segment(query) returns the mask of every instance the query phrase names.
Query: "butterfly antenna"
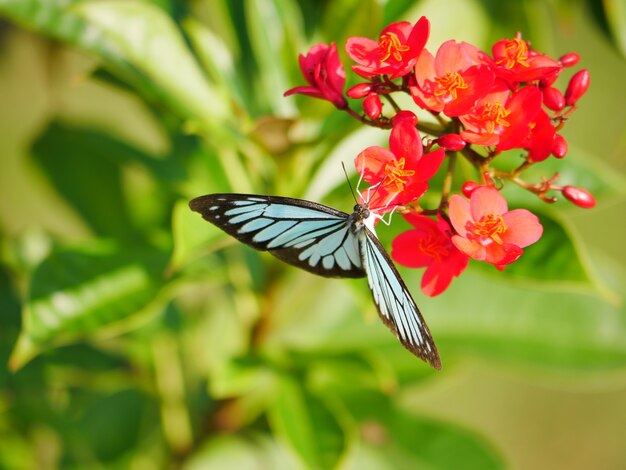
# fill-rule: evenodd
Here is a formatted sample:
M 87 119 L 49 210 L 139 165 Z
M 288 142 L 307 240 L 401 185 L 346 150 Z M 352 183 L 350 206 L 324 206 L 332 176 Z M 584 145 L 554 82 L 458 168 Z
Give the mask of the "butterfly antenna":
M 357 198 L 353 187 L 348 176 L 346 168 L 344 162 L 342 161 L 341 163 L 347 182 L 354 199 L 357 204 L 359 203 L 358 199 Z

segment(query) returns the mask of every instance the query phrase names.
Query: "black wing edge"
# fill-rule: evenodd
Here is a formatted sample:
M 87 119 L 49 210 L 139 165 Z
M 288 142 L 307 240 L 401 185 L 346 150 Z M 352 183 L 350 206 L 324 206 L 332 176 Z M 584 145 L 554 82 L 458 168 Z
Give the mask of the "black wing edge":
M 245 199 L 261 200 L 267 203 L 287 204 L 321 211 L 342 219 L 347 218 L 348 214 L 325 205 L 306 200 L 280 196 L 234 193 L 217 193 L 197 197 L 189 202 L 190 209 L 201 214 L 203 218 L 238 240 L 260 251 L 267 251 L 282 261 L 311 273 L 324 277 L 347 278 L 360 278 L 365 276 L 365 270 L 354 266 L 349 270 L 344 270 L 335 266 L 332 270 L 316 267 L 312 267 L 307 263 L 303 263 L 298 257 L 300 250 L 292 248 L 265 249 L 264 243 L 257 243 L 253 241 L 254 232 L 243 234 L 237 232 L 241 224 L 226 224 L 222 222 L 224 212 L 233 207 L 231 203 Z M 217 206 L 218 210 L 209 210 L 209 208 Z
M 302 199 L 288 197 L 269 195 L 248 194 L 240 193 L 215 193 L 197 197 L 191 200 L 189 204 L 191 209 L 204 215 L 210 213 L 208 208 L 216 205 L 223 205 L 246 198 L 261 199 L 268 203 L 275 203 L 288 204 L 318 210 L 339 217 L 348 217 L 346 213 L 325 205 Z M 208 217 L 207 220 L 211 221 Z
M 382 313 L 378 304 L 376 301 L 372 291 L 372 296 L 380 317 L 383 322 L 394 334 L 405 348 L 415 355 L 429 364 L 437 370 L 441 370 L 442 366 L 440 357 L 430 331 L 419 309 L 391 258 L 375 235 L 366 227 L 364 227 L 367 236 L 377 247 L 385 259 L 396 276 L 404 292 L 413 304 L 421 325 L 423 325 L 423 331 L 426 341 L 431 346 L 431 352 L 424 348 L 420 348 L 415 345 L 406 342 L 401 339 L 396 326 L 391 319 L 386 318 Z M 365 259 L 362 263 L 365 264 Z

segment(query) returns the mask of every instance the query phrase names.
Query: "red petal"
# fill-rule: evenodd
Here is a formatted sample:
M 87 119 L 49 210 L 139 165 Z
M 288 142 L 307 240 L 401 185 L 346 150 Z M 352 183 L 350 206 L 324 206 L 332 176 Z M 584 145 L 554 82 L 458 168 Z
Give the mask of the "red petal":
M 504 222 L 507 227 L 507 231 L 502 236 L 502 240 L 507 243 L 523 248 L 539 240 L 543 232 L 543 228 L 539 221 L 538 217 L 527 210 L 523 209 L 516 209 L 503 215 Z
M 429 37 L 430 27 L 430 23 L 428 19 L 423 15 L 416 23 L 413 27 L 407 41 L 407 45 L 409 45 L 411 49 L 411 54 L 415 57 L 422 53 L 427 42 Z
M 466 234 L 466 227 L 467 222 L 471 222 L 472 220 L 469 201 L 457 194 L 453 194 L 450 198 L 449 205 L 449 217 L 455 232 L 464 237 Z
M 457 99 L 447 103 L 444 108 L 444 113 L 448 116 L 453 117 L 469 112 L 479 99 L 483 98 L 489 92 L 493 85 L 495 79 L 495 75 L 489 67 L 483 66 L 473 66 L 461 74 L 467 86 L 465 89 L 457 89 Z
M 529 151 L 529 159 L 534 162 L 543 161 L 549 157 L 554 147 L 556 133 L 556 129 L 552 124 L 550 118 L 545 111 L 540 110 L 529 137 L 530 141 L 530 145 L 525 145 Z
M 427 238 L 429 234 L 419 230 L 409 230 L 398 235 L 392 242 L 392 250 L 391 255 L 394 260 L 403 266 L 415 268 L 428 266 L 433 260 L 433 258 L 419 250 L 419 242 Z
M 506 243 L 501 245 L 493 243 L 486 247 L 486 256 L 483 261 L 496 265 L 500 270 L 502 265 L 510 264 L 518 259 L 523 254 L 523 250 L 517 246 Z
M 507 118 L 510 125 L 502 131 L 500 138 L 500 142 L 497 147 L 500 150 L 506 150 L 519 146 L 529 133 L 529 124 L 534 120 L 541 109 L 542 99 L 541 91 L 536 86 L 527 86 L 514 93 L 506 106 L 507 110 L 511 112 Z
M 506 200 L 504 198 L 496 188 L 484 186 L 478 188 L 472 192 L 470 200 L 470 207 L 473 220 L 480 221 L 483 217 L 491 214 L 496 215 L 501 215 L 506 213 L 508 209 Z
M 376 184 L 383 180 L 385 176 L 385 166 L 387 163 L 396 161 L 393 153 L 386 149 L 378 146 L 372 146 L 365 149 L 360 153 L 357 156 L 354 161 L 357 172 L 362 175 L 364 180 L 371 184 Z
M 396 157 L 396 159 L 405 158 L 407 167 L 410 167 L 412 162 L 415 162 L 421 158 L 423 148 L 419 133 L 415 126 L 406 121 L 399 121 L 392 129 L 389 140 L 389 147 L 391 151 Z
M 453 235 L 451 240 L 456 247 L 462 252 L 474 259 L 481 260 L 485 260 L 487 254 L 485 249 L 482 245 L 475 241 L 464 238 L 458 235 Z
M 346 51 L 352 60 L 366 67 L 375 67 L 378 62 L 378 57 L 379 51 L 377 42 L 371 39 L 363 37 L 349 37 L 346 43 Z
M 445 157 L 445 151 L 442 147 L 423 156 L 415 166 L 416 174 L 415 176 L 421 180 L 426 181 L 433 177 L 437 172 L 441 165 Z

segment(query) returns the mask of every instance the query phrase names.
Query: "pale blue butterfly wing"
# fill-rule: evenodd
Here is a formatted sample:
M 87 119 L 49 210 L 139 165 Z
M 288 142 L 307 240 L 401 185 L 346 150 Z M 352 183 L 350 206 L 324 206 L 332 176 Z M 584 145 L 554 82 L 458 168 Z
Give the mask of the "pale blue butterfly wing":
M 191 209 L 202 214 L 203 217 L 240 241 L 260 250 L 267 251 L 286 262 L 313 273 L 327 277 L 364 277 L 358 239 L 351 227 L 348 214 L 323 205 L 302 200 L 282 197 L 238 194 L 213 194 L 199 197 L 190 202 Z
M 436 368 L 441 369 L 440 358 L 429 330 L 407 288 L 390 258 L 372 231 L 367 228 L 364 223 L 369 214 L 366 206 L 357 205 L 353 214 L 348 214 L 323 205 L 304 200 L 274 196 L 235 194 L 213 194 L 199 197 L 190 202 L 191 209 L 201 214 L 204 218 L 240 241 L 260 250 L 267 251 L 284 261 L 318 275 L 329 277 L 362 277 L 367 275 L 369 286 L 380 317 L 407 349 Z
M 373 233 L 368 228 L 364 226 L 361 246 L 362 258 L 372 296 L 382 320 L 395 334 L 402 344 L 414 354 L 427 362 L 437 369 L 441 369 L 441 361 L 435 344 L 431 334 L 414 300 L 389 256 Z

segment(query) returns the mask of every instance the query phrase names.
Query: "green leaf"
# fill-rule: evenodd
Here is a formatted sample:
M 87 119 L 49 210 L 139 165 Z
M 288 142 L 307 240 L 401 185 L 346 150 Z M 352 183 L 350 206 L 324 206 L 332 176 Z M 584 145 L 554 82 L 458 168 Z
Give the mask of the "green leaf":
M 504 466 L 500 455 L 485 439 L 451 424 L 440 422 L 413 414 L 408 410 L 399 407 L 391 397 L 372 392 L 355 391 L 345 399 L 345 403 L 359 423 L 363 443 L 358 447 L 347 469 L 362 468 L 363 450 L 373 454 L 374 459 L 382 457 L 381 461 L 386 463 L 387 468 L 418 468 L 441 469 L 459 468 L 476 469 L 498 469 Z
M 273 114 L 293 113 L 294 109 L 293 102 L 284 98 L 283 93 L 292 86 L 287 82 L 285 70 L 296 70 L 298 53 L 305 53 L 295 48 L 305 43 L 302 39 L 303 21 L 301 13 L 292 0 L 244 0 L 246 25 L 252 52 L 254 56 L 257 69 L 255 87 L 255 95 L 259 100 L 263 100 L 263 108 L 269 108 Z M 272 27 L 267 25 L 280 25 L 283 27 Z
M 307 392 L 294 381 L 285 377 L 281 382 L 273 404 L 268 411 L 268 417 L 274 433 L 291 447 L 310 469 L 331 469 L 336 467 L 346 451 L 347 446 L 345 433 L 337 419 L 325 403 Z
M 409 21 L 415 22 L 422 16 L 426 16 L 432 24 L 427 47 L 432 51 L 436 50 L 443 42 L 453 38 L 458 41 L 465 41 L 479 46 L 486 43 L 485 39 L 489 24 L 489 19 L 481 3 L 476 0 L 448 0 L 444 8 L 438 0 L 425 0 L 418 3 L 414 3 L 414 7 L 402 15 Z
M 149 159 L 147 155 L 99 131 L 68 126 L 58 122 L 52 122 L 42 135 L 34 142 L 32 150 L 35 162 L 43 171 L 57 191 L 78 211 L 84 221 L 99 235 L 129 239 L 136 237 L 134 224 L 130 217 L 125 199 L 122 177 L 122 170 L 118 160 L 136 160 L 143 161 Z
M 445 369 L 448 356 L 456 352 L 460 356 L 477 355 L 488 361 L 531 365 L 535 367 L 592 372 L 624 367 L 626 363 L 626 310 L 622 300 L 603 297 L 591 289 L 557 287 L 548 285 L 544 288 L 529 289 L 494 276 L 484 277 L 469 271 L 454 281 L 445 294 L 420 304 L 437 343 Z M 405 277 L 409 286 L 417 285 L 418 277 L 411 273 Z M 620 277 L 623 286 L 623 272 Z
M 138 445 L 141 427 L 145 419 L 145 414 L 151 404 L 155 415 L 156 408 L 148 396 L 141 394 L 136 390 L 129 389 L 117 392 L 113 394 L 98 397 L 90 403 L 75 429 L 81 433 L 78 438 L 86 441 L 87 446 L 101 462 L 111 462 L 118 458 L 125 452 L 129 452 Z
M 282 470 L 306 470 L 294 457 L 287 448 L 266 435 L 255 434 L 251 436 L 239 434 L 217 434 L 204 442 L 200 449 L 184 462 L 182 470 L 191 470 L 222 469 L 255 470 L 263 469 Z
M 0 0 L 0 14 L 29 29 L 34 30 L 57 40 L 63 41 L 81 48 L 101 58 L 125 81 L 131 83 L 146 96 L 153 97 L 161 93 L 155 85 L 146 76 L 142 74 L 120 54 L 118 48 L 103 33 L 96 25 L 90 23 L 75 13 L 73 9 L 84 0 Z
M 11 359 L 11 367 L 16 370 L 42 350 L 100 334 L 108 327 L 119 326 L 121 322 L 144 309 L 152 302 L 162 282 L 161 278 L 167 259 L 165 253 L 145 247 L 136 248 L 130 247 L 121 248 L 109 243 L 92 243 L 87 247 L 60 249 L 52 252 L 33 273 L 23 314 L 25 324 Z
M 607 21 L 617 47 L 620 51 L 623 57 L 626 57 L 626 2 L 623 0 L 603 0 L 605 15 Z
M 224 96 L 220 95 L 207 81 L 176 27 L 169 17 L 160 8 L 144 2 L 129 2 L 103 1 L 83 3 L 74 8 L 75 12 L 99 29 L 109 42 L 115 46 L 121 59 L 128 61 L 151 79 L 165 94 L 164 98 L 185 117 L 196 118 L 217 132 L 231 116 Z
M 198 121 L 197 126 L 210 128 L 212 132 L 223 137 L 231 137 L 235 135 L 234 119 L 230 111 L 227 97 L 219 92 L 207 81 L 176 26 L 162 9 L 150 3 L 137 1 L 129 2 L 105 1 L 98 2 L 35 0 L 0 0 L 0 13 L 18 23 L 52 37 L 80 47 L 102 58 L 122 80 L 131 83 L 147 97 L 168 103 L 182 118 Z

